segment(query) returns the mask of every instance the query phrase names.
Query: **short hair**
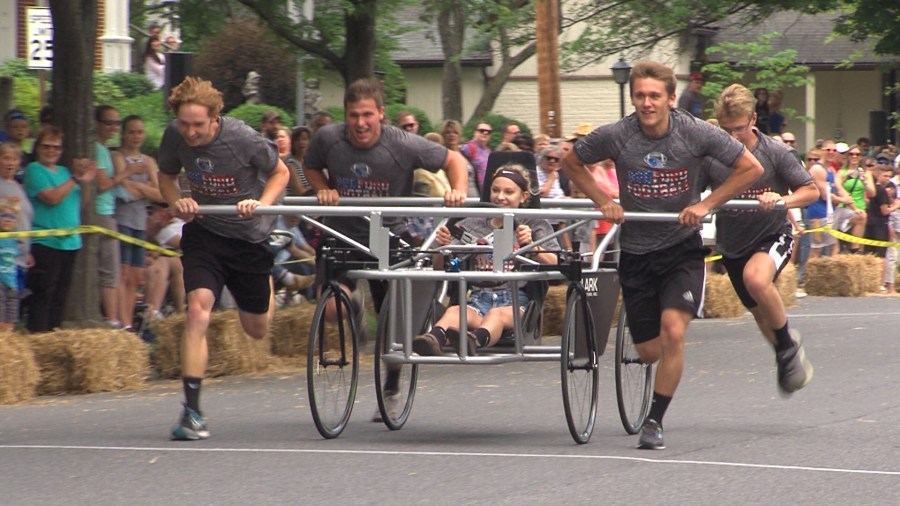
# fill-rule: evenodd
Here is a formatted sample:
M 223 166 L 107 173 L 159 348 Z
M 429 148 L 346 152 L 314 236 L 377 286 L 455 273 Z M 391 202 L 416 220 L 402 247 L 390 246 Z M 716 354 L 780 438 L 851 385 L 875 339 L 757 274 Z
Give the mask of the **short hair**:
M 122 120 L 121 125 L 121 131 L 124 133 L 129 123 L 135 121 L 139 121 L 143 122 L 144 121 L 142 117 L 138 115 L 133 114 L 127 116 Z
M 824 160 L 824 153 L 822 149 L 817 148 L 810 150 L 807 154 L 807 158 L 816 158 L 820 161 L 818 162 L 823 162 Z
M 632 95 L 633 93 L 634 84 L 637 79 L 650 78 L 658 80 L 664 83 L 666 91 L 670 96 L 675 94 L 676 86 L 676 80 L 674 72 L 671 68 L 656 62 L 650 61 L 638 61 L 633 67 L 630 74 L 629 83 L 629 90 Z
M 12 108 L 7 111 L 4 115 L 3 120 L 4 124 L 16 120 L 23 120 L 27 121 L 28 119 L 26 115 L 20 110 L 16 108 Z
M 305 126 L 296 126 L 292 131 L 290 136 L 292 144 L 292 146 L 299 141 L 300 137 L 305 133 L 311 138 L 311 131 L 309 127 Z
M 366 99 L 373 99 L 378 109 L 384 108 L 384 88 L 382 82 L 371 78 L 357 79 L 346 88 L 344 96 L 344 108 L 347 109 L 349 104 L 359 102 Z
M 441 132 L 442 134 L 449 129 L 458 134 L 458 135 L 462 135 L 462 131 L 463 129 L 461 124 L 458 120 L 448 119 L 443 122 L 441 126 Z
M 444 143 L 443 142 L 443 137 L 439 134 L 435 132 L 429 132 L 424 135 L 424 139 L 440 144 Z
M 510 142 L 501 142 L 494 151 L 501 152 L 517 152 L 522 150 L 515 144 Z
M 21 157 L 22 153 L 22 149 L 18 144 L 14 142 L 9 141 L 7 142 L 0 143 L 0 156 L 8 153 L 12 153 L 20 157 Z
M 512 143 L 520 148 L 520 149 L 533 152 L 535 145 L 534 138 L 531 136 L 522 132 L 521 132 L 513 138 Z
M 720 93 L 714 104 L 714 114 L 720 121 L 725 118 L 751 117 L 755 111 L 756 100 L 750 90 L 740 84 L 732 84 Z
M 402 124 L 402 120 L 408 116 L 412 116 L 413 120 L 417 122 L 418 120 L 415 114 L 407 110 L 403 110 L 396 114 L 394 118 L 394 123 L 398 125 Z
M 41 128 L 38 133 L 34 142 L 35 147 L 42 143 L 45 139 L 50 138 L 56 138 L 63 139 L 64 135 L 62 129 L 53 125 L 48 125 Z
M 224 106 L 222 93 L 214 87 L 210 81 L 194 77 L 187 77 L 184 81 L 173 89 L 168 100 L 168 104 L 174 114 L 178 114 L 180 107 L 184 104 L 194 104 L 206 107 L 211 118 L 218 116 Z
M 115 107 L 108 105 L 102 104 L 104 105 L 99 105 L 95 107 L 94 114 L 94 119 L 98 122 L 102 121 L 104 114 L 108 111 L 112 110 L 117 111 Z
M 857 143 L 858 145 L 863 144 L 871 145 L 871 142 L 869 138 L 867 137 L 860 137 L 857 141 Z
M 532 139 L 536 145 L 539 141 L 545 141 L 550 142 L 551 140 L 550 136 L 546 134 L 540 133 L 533 136 Z

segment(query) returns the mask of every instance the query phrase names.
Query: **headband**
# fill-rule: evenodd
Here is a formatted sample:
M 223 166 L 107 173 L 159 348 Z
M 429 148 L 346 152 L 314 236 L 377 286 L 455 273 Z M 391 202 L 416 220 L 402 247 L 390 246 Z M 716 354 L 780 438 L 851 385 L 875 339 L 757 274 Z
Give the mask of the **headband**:
M 524 192 L 528 192 L 528 184 L 520 172 L 516 170 L 512 169 L 505 168 L 501 168 L 497 170 L 494 176 L 495 180 L 498 177 L 504 177 L 512 181 Z
M 27 122 L 27 118 L 24 113 L 18 112 L 16 112 L 11 114 L 7 117 L 7 121 L 20 120 L 26 120 Z

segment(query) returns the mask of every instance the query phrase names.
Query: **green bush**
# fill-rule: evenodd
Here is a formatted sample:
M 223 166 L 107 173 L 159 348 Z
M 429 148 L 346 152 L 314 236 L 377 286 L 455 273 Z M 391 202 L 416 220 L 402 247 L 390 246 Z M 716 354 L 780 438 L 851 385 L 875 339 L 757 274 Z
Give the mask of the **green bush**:
M 157 156 L 162 135 L 168 125 L 174 118 L 170 111 L 164 107 L 162 90 L 128 99 L 124 99 L 111 103 L 120 112 L 121 118 L 132 114 L 141 116 L 145 123 L 146 138 L 142 150 L 146 153 L 155 157 Z
M 482 117 L 472 119 L 464 125 L 462 143 L 471 139 L 475 127 L 478 123 L 485 122 L 491 125 L 493 131 L 489 140 L 489 145 L 494 148 L 499 144 L 502 136 L 502 129 L 506 124 L 513 123 L 519 126 L 521 132 L 531 135 L 531 132 L 527 125 L 516 120 L 497 114 L 490 113 Z
M 155 85 L 143 74 L 131 72 L 114 72 L 116 73 L 106 74 L 107 79 L 121 90 L 124 98 L 132 98 L 151 93 L 156 90 Z
M 125 98 L 125 96 L 121 90 L 110 77 L 112 75 L 100 72 L 94 72 L 93 95 L 94 105 L 112 104 Z
M 14 78 L 27 77 L 36 79 L 36 71 L 28 68 L 27 61 L 24 59 L 18 58 L 20 59 L 9 59 L 0 63 L 0 75 L 14 77 Z M 49 77 L 50 72 L 48 72 L 48 81 Z
M 263 104 L 243 104 L 229 111 L 226 115 L 243 121 L 252 128 L 259 131 L 261 127 L 261 120 L 263 115 L 266 111 L 273 110 L 277 111 L 281 117 L 283 125 L 289 128 L 294 127 L 294 121 L 292 115 L 280 108 L 275 106 Z

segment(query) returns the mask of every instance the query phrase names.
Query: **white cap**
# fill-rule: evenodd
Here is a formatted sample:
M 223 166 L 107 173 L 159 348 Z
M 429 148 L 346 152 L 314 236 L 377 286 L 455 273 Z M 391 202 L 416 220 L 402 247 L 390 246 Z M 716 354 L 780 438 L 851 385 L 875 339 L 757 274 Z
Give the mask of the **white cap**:
M 841 154 L 846 153 L 850 149 L 848 144 L 844 142 L 840 142 L 835 145 L 835 147 L 836 151 Z

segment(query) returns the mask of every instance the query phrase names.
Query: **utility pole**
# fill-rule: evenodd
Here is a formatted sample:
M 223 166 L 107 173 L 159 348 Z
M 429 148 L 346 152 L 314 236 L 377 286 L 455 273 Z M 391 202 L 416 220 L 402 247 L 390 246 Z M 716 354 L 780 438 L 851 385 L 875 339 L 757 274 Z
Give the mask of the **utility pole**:
M 561 137 L 562 123 L 559 74 L 559 54 L 558 41 L 559 19 L 559 5 L 558 0 L 536 0 L 536 44 L 539 100 L 540 128 L 541 132 L 555 138 Z

